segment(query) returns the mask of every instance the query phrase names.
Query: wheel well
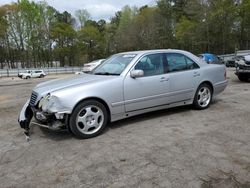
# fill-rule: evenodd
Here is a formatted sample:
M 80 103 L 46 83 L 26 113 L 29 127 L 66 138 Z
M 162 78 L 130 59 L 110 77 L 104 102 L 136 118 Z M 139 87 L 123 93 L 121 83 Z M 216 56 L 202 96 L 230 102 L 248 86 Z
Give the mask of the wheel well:
M 108 121 L 112 120 L 111 119 L 111 115 L 110 110 L 106 102 L 103 100 L 99 98 L 95 97 L 89 97 L 91 98 L 86 98 L 80 101 L 76 104 L 74 108 L 80 103 L 87 100 L 95 100 L 103 104 L 107 111 L 108 115 Z
M 204 84 L 206 84 L 210 86 L 212 90 L 212 94 L 214 91 L 214 89 L 212 83 L 209 81 L 205 81 L 203 82 L 199 85 Z

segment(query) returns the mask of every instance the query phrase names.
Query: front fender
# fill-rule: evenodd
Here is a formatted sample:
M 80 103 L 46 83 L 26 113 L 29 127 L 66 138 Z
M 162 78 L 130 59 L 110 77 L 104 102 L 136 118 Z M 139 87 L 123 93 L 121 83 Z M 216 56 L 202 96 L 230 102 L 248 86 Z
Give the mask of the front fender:
M 125 109 L 124 108 L 123 99 L 124 101 L 123 94 L 123 77 L 114 77 L 113 79 L 105 80 L 95 83 L 86 84 L 74 86 L 62 89 L 51 93 L 53 95 L 57 98 L 61 108 L 60 107 L 60 112 L 66 112 L 67 114 L 71 114 L 76 105 L 81 101 L 91 98 L 95 98 L 105 102 L 110 110 L 111 115 L 112 114 L 117 114 L 124 113 Z M 121 105 L 112 106 L 113 103 L 118 103 Z

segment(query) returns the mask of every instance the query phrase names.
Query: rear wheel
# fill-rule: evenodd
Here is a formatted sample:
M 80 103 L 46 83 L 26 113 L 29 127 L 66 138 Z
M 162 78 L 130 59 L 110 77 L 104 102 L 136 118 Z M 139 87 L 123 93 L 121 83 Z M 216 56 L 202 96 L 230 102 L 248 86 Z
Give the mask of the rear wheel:
M 89 138 L 94 137 L 102 133 L 107 123 L 108 117 L 107 111 L 104 105 L 101 103 L 97 101 L 93 100 L 88 100 L 82 102 L 74 109 L 70 118 L 69 125 L 72 132 L 77 136 L 83 138 Z
M 193 104 L 195 108 L 200 110 L 205 109 L 210 105 L 212 98 L 212 90 L 211 86 L 205 83 L 204 83 L 200 85 L 197 90 L 195 96 L 193 103 Z
M 31 77 L 30 76 L 26 76 L 26 79 L 30 79 Z
M 43 78 L 45 76 L 42 74 L 41 73 L 40 78 Z

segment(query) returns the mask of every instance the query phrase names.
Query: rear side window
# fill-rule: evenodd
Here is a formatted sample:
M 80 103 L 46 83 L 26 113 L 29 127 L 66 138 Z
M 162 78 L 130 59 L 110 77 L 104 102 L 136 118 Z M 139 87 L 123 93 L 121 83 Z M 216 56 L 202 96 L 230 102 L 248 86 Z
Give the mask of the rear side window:
M 35 71 L 35 73 L 41 73 L 43 71 Z
M 196 69 L 200 67 L 193 61 L 189 58 L 187 57 L 185 57 L 187 65 L 187 69 Z
M 171 72 L 183 71 L 187 70 L 196 69 L 200 67 L 193 61 L 189 58 L 185 56 L 182 54 L 175 53 L 171 53 L 166 55 L 167 56 L 167 60 L 168 68 L 167 66 L 168 72 Z

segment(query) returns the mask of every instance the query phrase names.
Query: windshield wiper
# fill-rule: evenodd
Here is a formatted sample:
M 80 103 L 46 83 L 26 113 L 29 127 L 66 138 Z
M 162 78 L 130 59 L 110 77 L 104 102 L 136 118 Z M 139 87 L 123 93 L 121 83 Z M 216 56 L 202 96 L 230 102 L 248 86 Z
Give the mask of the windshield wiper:
M 97 72 L 93 74 L 98 75 L 121 75 L 116 73 L 103 72 Z

